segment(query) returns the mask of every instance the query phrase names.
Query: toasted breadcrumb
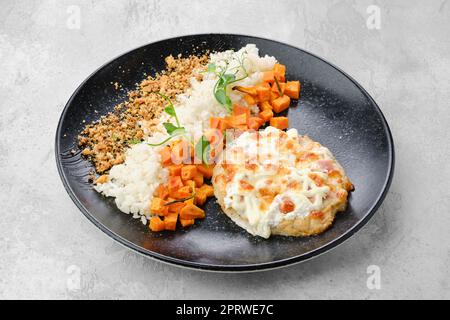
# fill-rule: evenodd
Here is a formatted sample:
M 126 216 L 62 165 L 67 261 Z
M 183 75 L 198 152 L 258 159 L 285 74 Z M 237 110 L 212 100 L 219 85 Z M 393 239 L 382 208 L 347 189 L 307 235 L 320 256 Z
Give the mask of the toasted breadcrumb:
M 200 56 L 190 56 L 186 58 L 169 56 L 165 58 L 166 69 L 153 77 L 150 76 L 140 83 L 137 90 L 130 92 L 128 101 L 120 104 L 115 107 L 114 111 L 102 117 L 97 121 L 86 126 L 78 138 L 78 142 L 83 155 L 87 157 L 94 163 L 97 173 L 104 173 L 114 165 L 122 163 L 124 159 L 124 154 L 126 147 L 139 142 L 157 125 L 157 119 L 167 102 L 155 92 L 161 92 L 172 99 L 177 95 L 182 93 L 190 87 L 190 80 L 193 76 L 200 80 L 207 61 L 207 55 Z

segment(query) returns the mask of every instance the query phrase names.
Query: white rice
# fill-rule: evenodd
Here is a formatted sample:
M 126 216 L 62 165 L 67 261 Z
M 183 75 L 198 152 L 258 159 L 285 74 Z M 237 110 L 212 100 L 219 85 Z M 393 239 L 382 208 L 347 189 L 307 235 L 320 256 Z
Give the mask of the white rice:
M 103 184 L 99 184 L 94 187 L 96 191 L 100 192 L 109 197 L 115 197 L 115 202 L 117 206 L 123 213 L 132 213 L 134 218 L 139 218 L 142 216 L 150 217 L 149 205 L 155 190 L 159 184 L 167 181 L 168 174 L 167 169 L 163 168 L 160 163 L 160 158 L 155 149 L 144 143 L 135 145 L 126 151 L 126 161 L 122 164 L 116 165 L 111 168 L 108 182 Z
M 167 170 L 161 166 L 158 152 L 160 148 L 152 147 L 145 143 L 132 146 L 125 154 L 125 163 L 111 167 L 108 182 L 95 186 L 95 190 L 109 197 L 114 197 L 118 208 L 123 212 L 133 214 L 133 218 L 140 218 L 143 224 L 147 224 L 147 220 L 150 216 L 149 206 L 153 193 L 159 184 L 167 181 Z M 218 79 L 214 73 L 205 73 L 203 81 L 199 81 L 194 78 L 191 79 L 191 88 L 184 93 L 177 96 L 175 103 L 176 111 L 182 126 L 195 138 L 200 137 L 204 129 L 209 128 L 209 117 L 222 117 L 226 115 L 226 109 L 216 101 L 213 92 L 214 86 Z M 237 68 L 241 60 L 249 76 L 233 85 L 252 86 L 261 82 L 261 72 L 273 69 L 276 59 L 269 56 L 260 57 L 258 48 L 253 44 L 249 44 L 236 52 L 232 50 L 211 54 L 209 62 L 224 67 L 228 62 L 228 69 Z M 162 123 L 167 121 L 174 122 L 167 114 L 163 114 L 160 119 L 159 131 L 146 141 L 154 144 L 163 140 L 167 137 Z M 246 104 L 242 98 L 244 94 L 228 89 L 228 94 L 233 103 Z M 242 69 L 236 76 L 240 79 L 244 74 Z

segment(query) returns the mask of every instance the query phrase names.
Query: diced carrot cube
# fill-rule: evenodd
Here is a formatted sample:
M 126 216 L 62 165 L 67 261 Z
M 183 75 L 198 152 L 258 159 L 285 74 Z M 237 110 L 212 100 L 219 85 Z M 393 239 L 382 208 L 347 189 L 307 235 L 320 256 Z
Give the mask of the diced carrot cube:
M 279 95 L 277 96 L 281 96 L 280 91 L 277 86 L 276 82 L 274 82 L 271 88 L 271 91 L 276 93 L 277 94 Z M 281 93 L 285 94 L 284 93 L 286 87 L 286 83 L 282 82 L 279 82 L 280 90 L 281 88 Z
M 163 147 L 165 148 L 161 149 L 159 153 L 161 158 L 161 163 L 165 166 L 170 164 L 171 162 L 171 151 L 170 147 Z
M 229 119 L 230 123 L 233 128 L 236 128 L 243 125 L 247 125 L 247 122 L 248 118 L 247 114 L 240 114 L 238 115 L 229 117 Z
M 219 127 L 220 119 L 222 118 L 215 117 L 211 117 L 210 120 L 210 128 L 216 129 Z
M 204 218 L 205 216 L 205 211 L 195 205 L 191 204 L 188 204 L 182 208 L 180 212 L 180 218 L 183 219 L 191 219 Z
M 181 164 L 177 164 L 179 165 L 171 165 L 168 167 L 169 175 L 170 176 L 180 176 L 181 174 L 181 168 L 184 166 Z
M 199 188 L 196 189 L 195 197 L 194 201 L 196 205 L 203 205 L 206 201 L 207 198 L 206 193 Z
M 183 202 L 176 202 L 168 205 L 167 205 L 169 214 L 170 213 L 179 213 L 181 209 L 185 206 L 185 203 Z M 169 202 L 176 200 L 177 199 L 169 198 Z
M 183 186 L 174 193 L 171 194 L 171 196 L 177 199 L 181 199 L 186 198 L 192 195 L 191 187 L 189 186 Z
M 256 104 L 257 101 L 256 101 L 255 97 L 252 96 L 248 94 L 245 94 L 243 98 L 244 100 L 247 104 L 249 106 Z
M 273 110 L 274 111 L 277 113 L 281 112 L 285 110 L 289 107 L 290 103 L 290 97 L 286 95 L 283 95 L 283 96 L 276 99 L 272 102 Z
M 181 176 L 182 180 L 190 180 L 194 178 L 194 177 L 197 173 L 197 169 L 195 165 L 186 165 L 181 168 Z
M 179 189 L 183 187 L 184 185 L 180 176 L 170 176 L 168 180 L 168 190 L 170 194 L 174 193 L 175 192 Z
M 270 120 L 273 116 L 273 114 L 272 110 L 265 110 L 259 113 L 259 117 L 266 122 Z
M 209 197 L 210 197 L 214 195 L 214 188 L 210 185 L 204 184 L 206 185 L 204 185 L 200 188 L 201 192 L 204 192 L 208 198 Z
M 270 101 L 270 103 L 272 106 L 273 108 L 273 101 L 280 97 L 280 95 L 278 91 L 271 91 L 271 97 L 269 101 Z
M 188 186 L 192 189 L 190 190 L 195 190 L 193 189 L 197 186 L 195 186 L 195 182 L 192 178 L 192 180 L 188 180 L 184 181 L 184 186 Z
M 169 192 L 167 186 L 160 184 L 157 188 L 154 193 L 154 196 L 160 198 L 164 200 L 169 196 Z
M 286 66 L 278 63 L 276 63 L 273 70 L 274 74 L 277 78 L 280 81 L 284 82 L 285 80 L 285 78 Z
M 263 72 L 263 74 L 262 78 L 263 82 L 272 83 L 274 82 L 274 71 L 265 71 L 267 72 Z
M 259 102 L 267 101 L 270 100 L 270 89 L 266 87 L 262 86 L 258 86 L 256 89 Z
M 155 196 L 152 200 L 150 207 L 150 209 L 151 213 L 159 215 L 166 215 L 168 212 L 168 207 L 164 205 L 168 202 L 160 198 L 156 197 Z
M 150 220 L 149 229 L 150 227 L 151 231 L 156 232 L 163 231 L 165 228 L 165 223 L 157 216 L 153 217 Z
M 272 107 L 272 110 L 276 113 L 282 112 L 282 111 L 286 110 L 289 106 L 291 101 L 290 97 L 284 94 L 282 95 L 284 96 L 280 96 L 272 101 L 271 103 Z
M 241 114 L 249 115 L 250 113 L 250 109 L 248 107 L 242 106 L 238 104 L 234 104 L 233 106 L 232 115 L 234 116 L 243 115 Z
M 264 120 L 258 117 L 250 117 L 249 120 L 249 126 L 248 124 L 249 129 L 256 130 L 257 130 L 264 124 Z
M 272 105 L 267 101 L 265 101 L 261 103 L 260 108 L 261 111 L 268 110 L 272 110 Z
M 195 183 L 196 188 L 197 187 L 201 187 L 203 185 L 204 181 L 203 174 L 197 170 L 197 172 L 193 179 Z
M 180 222 L 183 228 L 185 228 L 189 226 L 194 225 L 195 221 L 194 219 L 180 219 Z
M 281 130 L 287 129 L 289 125 L 289 121 L 287 117 L 274 117 L 270 119 L 270 126 L 277 128 Z
M 164 229 L 167 230 L 173 231 L 176 230 L 176 225 L 178 218 L 178 213 L 171 213 L 165 217 L 164 220 Z
M 196 166 L 199 173 L 200 172 L 205 178 L 209 179 L 211 178 L 213 173 L 213 168 L 215 168 L 211 165 L 200 164 Z
M 300 81 L 290 81 L 286 83 L 285 94 L 289 96 L 290 98 L 295 99 L 299 99 L 300 93 Z
M 220 130 L 218 131 L 223 131 L 227 129 L 228 127 L 228 125 L 224 118 L 217 118 L 213 117 L 211 118 L 210 119 L 210 128 Z

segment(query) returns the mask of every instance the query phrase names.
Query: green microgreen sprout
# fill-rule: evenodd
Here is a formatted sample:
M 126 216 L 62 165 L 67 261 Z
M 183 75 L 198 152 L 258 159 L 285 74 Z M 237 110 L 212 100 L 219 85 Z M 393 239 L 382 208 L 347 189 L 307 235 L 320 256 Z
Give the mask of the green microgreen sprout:
M 166 143 L 175 137 L 184 135 L 187 133 L 186 132 L 185 128 L 180 125 L 180 122 L 175 110 L 175 108 L 170 98 L 163 94 L 159 92 L 154 92 L 164 98 L 168 103 L 164 110 L 167 114 L 174 118 L 176 122 L 176 125 L 173 124 L 169 122 L 162 123 L 165 128 L 168 135 L 169 133 L 169 137 L 163 141 L 159 143 L 153 144 L 149 143 L 150 146 L 160 146 Z
M 216 83 L 213 90 L 215 98 L 220 104 L 224 106 L 230 114 L 232 110 L 232 102 L 226 91 L 228 86 L 233 83 L 243 80 L 249 76 L 245 68 L 244 63 L 245 58 L 244 55 L 247 52 L 243 52 L 242 56 L 239 60 L 239 66 L 229 69 L 228 68 L 228 61 L 226 62 L 225 67 L 220 67 L 213 63 L 209 63 L 207 67 L 208 72 L 215 73 L 219 79 Z M 236 76 L 241 69 L 244 73 L 243 77 L 238 78 Z M 229 73 L 232 69 L 236 69 L 234 73 Z
M 281 87 L 278 80 L 276 76 L 274 76 L 274 78 L 277 88 L 279 92 L 281 98 L 283 95 L 283 91 L 282 93 Z

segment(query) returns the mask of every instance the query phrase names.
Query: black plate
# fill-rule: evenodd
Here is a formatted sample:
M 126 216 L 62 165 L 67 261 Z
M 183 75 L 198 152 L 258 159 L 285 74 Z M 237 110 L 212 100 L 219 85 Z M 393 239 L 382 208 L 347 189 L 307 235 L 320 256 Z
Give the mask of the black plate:
M 246 271 L 273 268 L 305 260 L 329 250 L 342 242 L 358 230 L 369 220 L 381 203 L 389 187 L 394 167 L 394 150 L 390 130 L 378 106 L 362 87 L 342 71 L 317 56 L 289 45 L 270 40 L 247 36 L 218 34 L 206 34 L 173 38 L 146 45 L 122 55 L 97 70 L 82 83 L 69 100 L 61 116 L 56 135 L 56 158 L 58 169 L 65 187 L 73 201 L 92 222 L 111 237 L 126 246 L 145 255 L 178 265 L 200 269 L 230 271 Z M 287 66 L 287 79 L 300 79 L 302 84 L 301 97 L 297 107 L 289 108 L 290 125 L 328 147 L 345 169 L 357 189 L 351 194 L 348 211 L 338 216 L 333 226 L 321 235 L 305 238 L 298 238 L 275 236 L 267 240 L 251 236 L 232 222 L 212 199 L 206 205 L 207 218 L 189 229 L 168 233 L 151 233 L 139 220 L 135 220 L 119 211 L 111 198 L 105 198 L 94 191 L 87 181 L 87 175 L 92 166 L 81 158 L 76 146 L 76 138 L 84 125 L 83 120 L 90 122 L 111 111 L 116 104 L 126 99 L 126 90 L 133 90 L 136 84 L 145 78 L 144 72 L 152 74 L 164 68 L 164 57 L 170 55 L 199 53 L 209 50 L 239 49 L 249 43 L 255 43 L 262 54 L 272 55 Z M 118 81 L 125 91 L 116 91 L 111 83 Z

